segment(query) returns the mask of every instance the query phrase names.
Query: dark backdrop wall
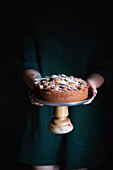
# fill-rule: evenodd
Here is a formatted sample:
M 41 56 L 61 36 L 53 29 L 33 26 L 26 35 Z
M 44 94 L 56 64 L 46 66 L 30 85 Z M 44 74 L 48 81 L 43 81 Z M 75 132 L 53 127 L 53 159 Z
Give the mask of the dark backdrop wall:
M 20 79 L 17 64 L 17 59 L 20 54 L 21 46 L 21 42 L 20 33 L 21 31 L 19 23 L 19 15 L 22 9 L 18 7 L 1 6 L 0 9 L 0 48 L 1 46 L 0 53 L 0 155 L 1 157 L 0 170 L 5 170 L 9 168 L 18 170 L 23 169 L 27 170 L 31 169 L 31 167 L 20 164 L 17 160 L 18 157 L 20 141 L 24 124 L 24 111 L 26 108 L 26 97 L 27 91 L 22 87 L 20 83 Z M 112 166 L 113 140 L 113 132 L 112 134 L 113 126 L 113 118 L 112 114 L 113 114 L 112 108 L 113 102 L 113 81 L 108 89 L 102 96 L 102 104 L 103 116 L 105 135 L 106 147 L 107 163 L 107 167 L 104 169 L 108 169 Z M 109 8 L 109 12 L 106 17 L 108 17 L 110 22 L 112 12 Z
M 24 117 L 25 101 L 24 94 L 26 93 L 22 87 L 20 83 L 20 79 L 17 66 L 17 59 L 20 54 L 21 39 L 20 38 L 19 15 L 21 12 L 21 8 L 19 8 L 11 6 L 1 6 L 0 9 L 0 42 L 1 46 L 0 51 L 0 83 L 0 158 L 1 156 L 0 163 L 0 170 L 4 170 L 9 168 L 7 167 L 11 167 L 11 169 L 18 169 L 27 168 L 25 165 L 25 167 L 21 165 L 17 162 L 18 152 L 19 148 L 20 140 L 22 133 L 22 129 L 24 122 Z M 21 108 L 23 108 L 23 111 L 21 111 Z

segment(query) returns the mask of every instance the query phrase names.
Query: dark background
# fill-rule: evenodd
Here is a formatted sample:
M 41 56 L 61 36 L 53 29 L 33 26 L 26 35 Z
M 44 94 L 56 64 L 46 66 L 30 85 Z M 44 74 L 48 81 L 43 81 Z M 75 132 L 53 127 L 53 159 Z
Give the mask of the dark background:
M 0 170 L 5 170 L 9 168 L 19 170 L 30 170 L 31 168 L 30 166 L 24 165 L 18 162 L 17 159 L 18 158 L 20 141 L 22 133 L 22 128 L 24 124 L 24 112 L 26 104 L 25 102 L 27 91 L 22 87 L 18 70 L 17 59 L 20 54 L 21 46 L 21 31 L 19 23 L 19 16 L 21 13 L 22 8 L 15 6 L 16 7 L 10 6 L 1 6 L 0 9 L 0 48 L 1 46 L 0 53 L 0 81 L 1 79 L 0 86 L 0 158 L 1 156 L 0 163 Z M 106 151 L 107 161 L 105 169 L 107 170 L 111 168 L 113 160 L 112 158 L 113 152 L 113 130 L 112 132 L 113 126 L 113 118 L 112 114 L 113 114 L 112 108 L 113 102 L 113 83 L 112 81 L 109 87 L 102 96 L 102 105 L 103 115 L 104 129 L 106 145 Z M 109 21 L 113 21 L 111 19 L 112 11 L 109 6 L 103 8 L 103 11 L 105 11 L 105 16 L 108 17 Z

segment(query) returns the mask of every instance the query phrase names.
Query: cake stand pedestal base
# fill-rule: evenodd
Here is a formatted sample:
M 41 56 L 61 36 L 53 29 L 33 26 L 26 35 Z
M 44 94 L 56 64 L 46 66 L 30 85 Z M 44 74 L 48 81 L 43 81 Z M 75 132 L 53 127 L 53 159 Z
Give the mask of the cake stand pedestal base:
M 68 106 L 75 106 L 80 105 L 94 98 L 92 93 L 89 89 L 89 92 L 88 99 L 81 101 L 76 102 L 64 103 L 49 102 L 47 101 L 39 100 L 35 98 L 34 97 L 33 93 L 33 89 L 30 89 L 29 93 L 28 94 L 30 98 L 34 100 L 34 101 L 39 103 L 42 104 L 50 106 L 54 106 L 54 110 L 53 115 L 55 116 L 50 122 L 48 125 L 48 130 L 54 133 L 59 134 L 64 134 L 69 132 L 73 130 L 73 126 L 70 120 L 67 116 L 69 115 L 68 110 Z
M 48 127 L 48 130 L 54 133 L 58 134 L 62 134 L 67 133 L 73 130 L 73 126 L 69 118 L 66 117 L 69 115 L 68 110 L 68 106 L 54 106 L 54 110 L 53 115 L 55 116 L 49 123 L 47 127 Z

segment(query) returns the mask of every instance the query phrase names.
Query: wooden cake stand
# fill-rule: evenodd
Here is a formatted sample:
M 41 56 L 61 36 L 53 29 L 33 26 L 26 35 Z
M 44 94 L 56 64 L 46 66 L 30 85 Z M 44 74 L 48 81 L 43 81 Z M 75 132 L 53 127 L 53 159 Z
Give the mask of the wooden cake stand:
M 90 91 L 89 96 L 87 100 L 82 101 L 78 102 L 64 103 L 60 103 L 50 102 L 39 100 L 33 97 L 33 89 L 31 89 L 28 94 L 30 98 L 37 102 L 41 104 L 52 106 L 54 106 L 54 110 L 53 112 L 54 118 L 52 118 L 47 127 L 49 131 L 50 131 L 57 134 L 64 134 L 69 132 L 73 130 L 73 126 L 70 120 L 67 116 L 69 115 L 68 108 L 68 106 L 75 106 L 80 105 L 84 103 L 89 101 L 89 100 L 93 98 L 93 96 L 91 92 Z
M 49 128 L 47 129 L 54 133 L 61 134 L 67 133 L 71 131 L 72 131 L 73 127 L 73 126 L 69 118 L 66 117 L 69 115 L 68 110 L 68 106 L 54 106 L 54 108 L 53 115 L 55 116 L 49 123 L 47 127 Z

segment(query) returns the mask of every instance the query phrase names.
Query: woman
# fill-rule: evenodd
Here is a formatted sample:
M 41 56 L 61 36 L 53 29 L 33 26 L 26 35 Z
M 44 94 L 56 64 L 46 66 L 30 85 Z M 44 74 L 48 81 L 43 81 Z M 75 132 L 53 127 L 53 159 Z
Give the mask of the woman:
M 104 166 L 105 158 L 105 150 L 101 111 L 100 102 L 100 95 L 103 91 L 111 78 L 111 67 L 106 58 L 106 51 L 108 44 L 108 36 L 106 32 L 106 25 L 103 24 L 101 18 L 95 16 L 93 12 L 84 5 L 62 3 L 58 4 L 51 4 L 39 4 L 38 6 L 29 8 L 29 10 L 24 11 L 24 15 L 22 16 L 23 40 L 23 54 L 20 58 L 20 67 L 24 80 L 28 87 L 33 88 L 33 83 L 35 79 L 49 75 L 62 73 L 67 75 L 71 75 L 85 79 L 87 81 L 89 88 L 93 91 L 94 100 L 84 104 L 85 105 L 74 106 L 69 108 L 70 115 L 69 116 L 75 128 L 72 132 L 63 135 L 59 135 L 52 133 L 47 130 L 47 125 L 51 118 L 53 107 L 48 106 L 44 106 L 31 100 L 32 105 L 28 104 L 26 120 L 26 126 L 24 130 L 24 134 L 22 140 L 19 160 L 24 163 L 32 165 L 33 170 L 58 170 L 60 167 L 66 169 L 78 169 L 85 170 L 88 168 L 99 167 Z

